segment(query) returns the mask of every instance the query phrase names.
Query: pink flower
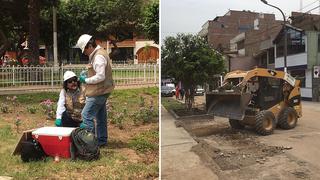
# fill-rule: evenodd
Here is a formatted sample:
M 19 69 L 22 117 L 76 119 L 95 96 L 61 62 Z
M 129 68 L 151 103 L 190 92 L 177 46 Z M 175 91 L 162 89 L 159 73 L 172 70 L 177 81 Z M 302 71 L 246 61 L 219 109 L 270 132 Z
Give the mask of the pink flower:
M 50 106 L 54 103 L 49 99 L 43 101 L 39 104 L 47 106 Z

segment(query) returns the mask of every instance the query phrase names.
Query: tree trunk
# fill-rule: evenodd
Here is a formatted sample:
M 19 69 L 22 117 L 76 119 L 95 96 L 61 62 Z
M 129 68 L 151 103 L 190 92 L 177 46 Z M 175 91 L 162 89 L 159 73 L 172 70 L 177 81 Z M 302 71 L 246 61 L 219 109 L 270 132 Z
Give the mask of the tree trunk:
M 194 103 L 194 90 L 191 88 L 187 88 L 185 94 L 185 101 L 186 109 L 189 111 L 191 111 Z
M 0 49 L 0 57 L 2 57 L 5 53 L 6 51 L 9 47 L 9 42 L 7 38 L 1 28 L 0 31 L 0 40 L 1 44 Z
M 39 64 L 39 42 L 38 44 L 39 36 L 39 31 L 40 11 L 40 5 L 39 0 L 29 0 L 28 11 L 29 9 L 29 29 L 28 48 L 29 48 L 31 64 L 35 65 Z

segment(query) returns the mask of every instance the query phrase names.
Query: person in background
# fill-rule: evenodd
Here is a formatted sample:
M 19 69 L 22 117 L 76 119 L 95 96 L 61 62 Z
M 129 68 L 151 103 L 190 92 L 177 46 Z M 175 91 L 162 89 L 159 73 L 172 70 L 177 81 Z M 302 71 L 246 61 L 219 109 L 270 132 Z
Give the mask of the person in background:
M 177 84 L 175 93 L 176 99 L 179 99 L 179 93 L 180 95 L 179 86 Z
M 102 147 L 107 145 L 108 134 L 107 131 L 107 117 L 106 102 L 108 97 L 115 87 L 112 76 L 112 72 L 111 63 L 107 51 L 103 48 L 96 44 L 95 38 L 88 34 L 84 34 L 79 37 L 76 46 L 80 48 L 83 54 L 87 55 L 89 58 L 89 63 L 87 66 L 88 72 L 87 77 L 84 73 L 80 75 L 80 82 L 85 84 L 86 90 L 86 103 L 82 113 L 83 124 L 84 128 L 93 133 L 97 136 L 99 146 Z M 97 129 L 95 134 L 94 117 L 96 120 L 96 127 Z
M 80 83 L 75 73 L 71 71 L 67 71 L 64 73 L 64 77 L 63 88 L 60 93 L 58 102 L 57 106 L 56 117 L 55 125 L 59 127 L 79 127 L 81 122 L 82 122 L 81 113 L 83 108 L 85 104 L 85 99 L 84 90 L 80 87 Z
M 185 99 L 184 98 L 184 96 L 185 92 L 183 88 L 180 88 L 180 92 L 181 100 Z

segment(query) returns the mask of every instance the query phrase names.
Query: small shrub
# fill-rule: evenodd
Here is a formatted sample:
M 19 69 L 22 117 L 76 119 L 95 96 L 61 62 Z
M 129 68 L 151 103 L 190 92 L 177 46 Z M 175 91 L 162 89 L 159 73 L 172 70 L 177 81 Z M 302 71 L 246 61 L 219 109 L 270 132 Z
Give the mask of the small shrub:
M 21 124 L 21 119 L 19 115 L 18 114 L 15 121 L 15 124 L 16 128 L 18 134 L 19 132 L 19 127 Z
M 35 106 L 28 106 L 27 109 L 28 112 L 32 114 L 35 114 L 37 111 L 37 107 Z
M 9 106 L 7 104 L 3 103 L 1 103 L 0 108 L 1 112 L 4 113 L 9 113 Z
M 140 99 L 139 106 L 141 107 L 145 107 L 145 98 L 141 96 L 140 95 Z
M 43 109 L 45 114 L 47 115 L 47 119 L 54 119 L 55 117 L 54 118 L 55 112 L 54 114 L 54 109 L 56 109 L 55 104 L 54 106 L 54 102 L 49 99 L 45 100 L 40 103 L 40 105 Z
M 124 107 L 123 112 L 119 113 L 118 113 L 115 115 L 114 116 L 112 112 L 111 115 L 112 113 L 112 119 L 109 121 L 113 124 L 120 129 L 123 129 L 124 127 L 124 122 L 125 118 L 127 115 L 127 109 L 125 108 Z
M 156 111 L 151 107 L 147 108 L 149 107 L 141 107 L 138 112 L 134 113 L 133 116 L 133 121 L 135 125 L 137 125 L 141 123 L 146 124 L 144 123 L 149 123 L 151 122 L 153 118 L 158 116 L 158 112 Z

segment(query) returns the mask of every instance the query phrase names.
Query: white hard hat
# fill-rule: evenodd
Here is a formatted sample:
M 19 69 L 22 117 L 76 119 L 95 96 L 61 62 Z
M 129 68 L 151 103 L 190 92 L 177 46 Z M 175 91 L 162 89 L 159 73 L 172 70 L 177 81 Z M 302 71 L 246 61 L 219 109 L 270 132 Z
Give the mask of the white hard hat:
M 76 77 L 76 74 L 74 72 L 70 71 L 66 71 L 64 74 L 64 81 L 65 81 L 73 77 Z
M 93 36 L 86 34 L 84 34 L 80 36 L 77 42 L 76 46 L 81 49 L 82 53 L 84 52 L 85 47 L 89 41 L 92 37 Z

